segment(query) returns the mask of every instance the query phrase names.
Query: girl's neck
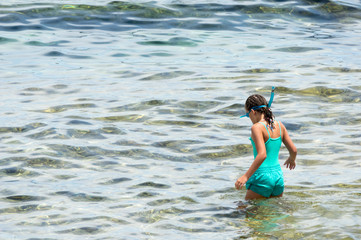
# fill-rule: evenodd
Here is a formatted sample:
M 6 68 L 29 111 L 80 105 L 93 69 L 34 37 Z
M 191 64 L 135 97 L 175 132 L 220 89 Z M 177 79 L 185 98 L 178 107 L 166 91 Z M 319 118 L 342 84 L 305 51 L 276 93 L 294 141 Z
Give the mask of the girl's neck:
M 251 122 L 255 123 L 253 124 L 263 121 L 265 121 L 263 112 L 261 115 L 261 113 L 254 116 L 256 117 L 252 120 L 255 120 Z

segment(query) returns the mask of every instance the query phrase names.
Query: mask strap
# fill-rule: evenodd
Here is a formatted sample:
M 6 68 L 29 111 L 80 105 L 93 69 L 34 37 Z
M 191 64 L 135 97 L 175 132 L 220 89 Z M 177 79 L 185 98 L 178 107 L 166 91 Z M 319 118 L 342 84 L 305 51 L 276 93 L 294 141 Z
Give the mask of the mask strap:
M 249 112 L 244 115 L 240 116 L 240 118 L 247 117 L 249 117 L 249 114 L 251 111 L 252 110 L 256 110 L 267 106 L 265 105 L 261 105 L 259 106 L 258 106 L 251 108 L 251 110 Z
M 258 106 L 251 108 L 251 110 L 256 110 L 267 106 L 265 105 L 262 105 Z

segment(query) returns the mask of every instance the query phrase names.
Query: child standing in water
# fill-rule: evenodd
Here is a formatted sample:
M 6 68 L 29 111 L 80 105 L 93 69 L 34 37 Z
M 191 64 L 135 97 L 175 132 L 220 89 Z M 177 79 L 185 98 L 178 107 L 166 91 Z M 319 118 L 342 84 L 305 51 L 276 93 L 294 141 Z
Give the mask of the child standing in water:
M 296 167 L 295 159 L 296 161 L 297 150 L 289 135 L 284 125 L 279 121 L 274 121 L 274 116 L 270 108 L 273 100 L 274 92 L 274 87 L 273 87 L 270 101 L 268 103 L 264 97 L 258 94 L 252 95 L 248 98 L 245 104 L 245 109 L 247 114 L 240 117 L 249 117 L 254 125 L 251 128 L 251 135 L 250 139 L 253 147 L 254 160 L 247 172 L 236 181 L 235 185 L 236 189 L 241 189 L 245 184 L 247 191 L 245 198 L 247 200 L 274 197 L 280 197 L 283 195 L 284 187 L 283 174 L 278 159 L 279 152 L 282 142 L 283 142 L 289 152 L 289 156 L 284 165 L 291 170 Z

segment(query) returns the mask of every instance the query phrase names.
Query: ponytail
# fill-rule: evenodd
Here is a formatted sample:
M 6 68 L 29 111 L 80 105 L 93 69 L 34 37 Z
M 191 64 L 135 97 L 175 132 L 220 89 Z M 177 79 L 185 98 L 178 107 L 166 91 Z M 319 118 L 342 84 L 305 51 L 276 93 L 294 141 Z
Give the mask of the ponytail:
M 270 127 L 272 131 L 275 127 L 274 126 L 274 116 L 271 109 L 269 107 L 265 107 L 265 110 L 263 111 L 264 115 L 264 117 L 269 126 L 270 126 Z

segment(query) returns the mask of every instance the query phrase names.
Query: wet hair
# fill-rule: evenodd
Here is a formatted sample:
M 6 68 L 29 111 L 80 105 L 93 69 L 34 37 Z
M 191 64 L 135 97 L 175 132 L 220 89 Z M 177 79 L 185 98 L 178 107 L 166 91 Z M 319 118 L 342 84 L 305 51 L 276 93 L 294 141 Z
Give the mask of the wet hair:
M 267 105 L 268 104 L 266 99 L 261 95 L 257 94 L 256 94 L 249 96 L 247 100 L 246 99 L 245 107 L 248 112 L 251 108 L 263 105 Z M 271 129 L 274 129 L 274 116 L 270 108 L 268 107 L 262 107 L 262 108 L 254 110 L 264 114 L 264 117 Z

